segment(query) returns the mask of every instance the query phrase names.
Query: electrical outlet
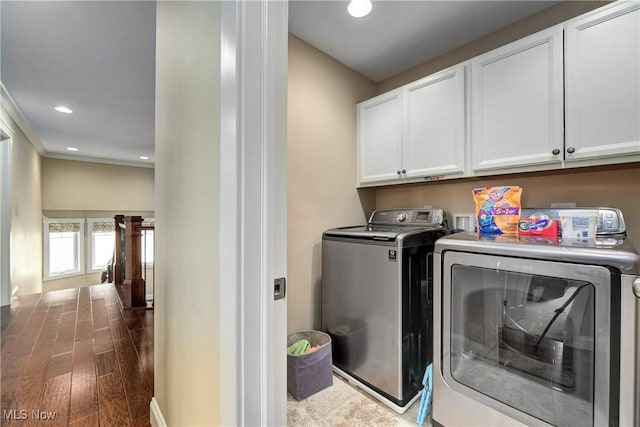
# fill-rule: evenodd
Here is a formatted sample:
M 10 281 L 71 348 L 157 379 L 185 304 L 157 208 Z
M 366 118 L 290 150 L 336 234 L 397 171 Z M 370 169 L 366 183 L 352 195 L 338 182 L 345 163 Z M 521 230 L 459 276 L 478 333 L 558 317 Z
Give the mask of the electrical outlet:
M 453 220 L 452 229 L 461 229 L 470 232 L 474 232 L 476 228 L 476 219 L 475 214 L 463 213 L 452 213 Z

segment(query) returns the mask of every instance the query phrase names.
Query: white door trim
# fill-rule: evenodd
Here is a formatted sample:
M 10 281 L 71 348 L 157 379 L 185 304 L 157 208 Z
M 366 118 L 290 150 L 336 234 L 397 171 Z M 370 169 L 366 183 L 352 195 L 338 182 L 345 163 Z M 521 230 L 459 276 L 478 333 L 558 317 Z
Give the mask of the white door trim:
M 222 425 L 286 425 L 286 298 L 274 302 L 273 279 L 286 275 L 286 147 L 287 23 L 288 5 L 286 1 L 262 0 L 247 2 L 222 2 L 221 117 L 221 223 L 220 302 L 221 339 L 220 354 L 220 409 Z
M 155 397 L 153 397 L 150 403 L 150 422 L 152 427 L 167 427 L 167 424 L 162 413 Z
M 220 112 L 221 118 L 220 169 L 220 192 L 220 309 L 220 390 L 225 390 L 219 397 L 220 425 L 240 425 L 240 408 L 242 404 L 239 381 L 241 364 L 239 342 L 241 318 L 238 308 L 241 294 L 240 286 L 229 286 L 225 284 L 239 284 L 240 269 L 238 265 L 239 253 L 239 180 L 238 173 L 240 152 L 237 142 L 238 124 L 238 83 L 236 54 L 238 41 L 238 13 L 239 5 L 235 2 L 221 2 L 221 103 Z
M 11 205 L 12 169 L 12 139 L 15 131 L 0 118 L 0 229 L 0 306 L 10 305 L 12 295 L 11 284 L 11 221 L 12 209 Z

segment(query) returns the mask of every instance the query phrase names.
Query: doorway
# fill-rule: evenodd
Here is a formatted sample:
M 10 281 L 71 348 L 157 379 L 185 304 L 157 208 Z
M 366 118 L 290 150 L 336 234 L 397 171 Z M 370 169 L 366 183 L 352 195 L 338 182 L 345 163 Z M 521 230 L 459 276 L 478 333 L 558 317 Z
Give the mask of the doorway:
M 11 258 L 10 254 L 11 224 L 11 157 L 12 137 L 13 133 L 10 127 L 0 120 L 0 279 L 1 283 L 0 288 L 0 305 L 3 306 L 10 304 L 12 291 L 11 287 L 10 262 Z

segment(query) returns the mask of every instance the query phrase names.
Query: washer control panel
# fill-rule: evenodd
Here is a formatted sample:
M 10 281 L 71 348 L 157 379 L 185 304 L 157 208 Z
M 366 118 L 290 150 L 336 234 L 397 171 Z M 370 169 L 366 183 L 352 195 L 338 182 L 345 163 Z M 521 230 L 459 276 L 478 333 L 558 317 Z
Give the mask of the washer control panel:
M 445 225 L 445 219 L 443 209 L 411 209 L 390 209 L 374 211 L 369 220 L 369 224 L 386 225 L 409 225 L 418 226 L 422 225 L 429 226 L 438 226 Z

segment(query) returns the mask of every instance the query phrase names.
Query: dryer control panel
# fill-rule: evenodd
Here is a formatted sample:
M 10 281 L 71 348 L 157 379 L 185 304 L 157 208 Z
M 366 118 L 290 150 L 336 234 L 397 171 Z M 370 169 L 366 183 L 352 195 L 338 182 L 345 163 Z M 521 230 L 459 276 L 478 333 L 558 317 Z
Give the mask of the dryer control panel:
M 581 207 L 579 208 L 562 208 L 562 210 L 571 209 L 591 209 L 598 210 L 598 215 L 597 219 L 596 232 L 597 236 L 603 237 L 608 236 L 626 236 L 626 224 L 622 213 L 619 209 L 613 208 L 591 208 Z M 545 213 L 550 219 L 559 219 L 558 209 L 552 208 L 523 208 L 522 211 L 521 216 L 526 218 L 539 212 Z

